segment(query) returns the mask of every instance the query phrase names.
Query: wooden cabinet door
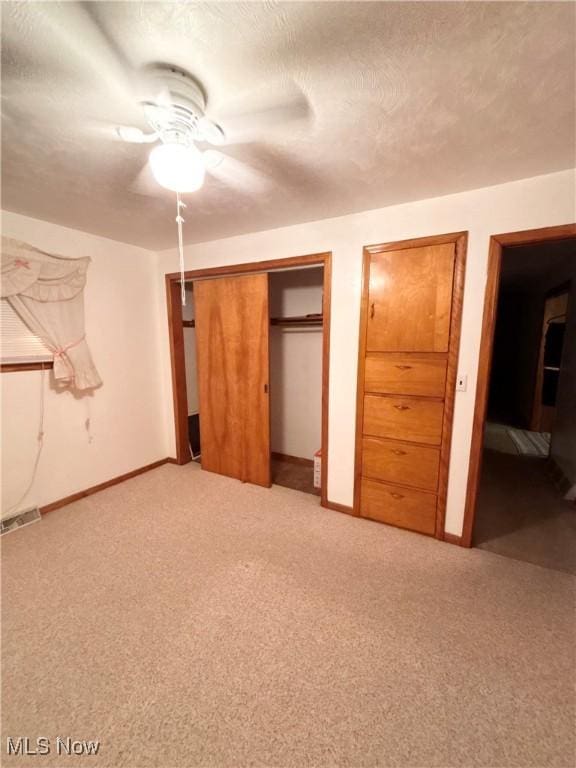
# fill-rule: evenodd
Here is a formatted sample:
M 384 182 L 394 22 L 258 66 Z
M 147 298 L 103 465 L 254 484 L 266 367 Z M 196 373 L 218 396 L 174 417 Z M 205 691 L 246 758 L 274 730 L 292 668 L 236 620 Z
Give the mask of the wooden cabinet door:
M 380 253 L 371 256 L 368 306 L 366 351 L 395 352 L 444 352 L 448 351 L 455 250 L 454 243 L 449 243 Z
M 203 280 L 194 283 L 194 290 L 202 460 L 202 468 L 207 470 L 264 486 L 270 486 L 270 420 L 268 386 L 269 378 L 269 333 L 268 274 L 251 275 Z

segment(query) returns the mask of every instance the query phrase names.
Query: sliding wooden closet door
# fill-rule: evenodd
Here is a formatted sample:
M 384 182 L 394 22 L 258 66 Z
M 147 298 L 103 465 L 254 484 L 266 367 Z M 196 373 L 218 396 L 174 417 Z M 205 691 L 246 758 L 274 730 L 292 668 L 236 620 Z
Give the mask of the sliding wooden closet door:
M 365 248 L 364 281 L 359 368 L 355 506 L 358 515 L 431 535 L 443 536 L 449 458 L 463 282 L 465 235 L 451 235 L 415 241 Z
M 203 280 L 194 283 L 194 290 L 202 459 L 203 469 L 264 486 L 270 486 L 270 422 L 268 389 L 269 373 L 269 333 L 268 274 L 251 275 Z

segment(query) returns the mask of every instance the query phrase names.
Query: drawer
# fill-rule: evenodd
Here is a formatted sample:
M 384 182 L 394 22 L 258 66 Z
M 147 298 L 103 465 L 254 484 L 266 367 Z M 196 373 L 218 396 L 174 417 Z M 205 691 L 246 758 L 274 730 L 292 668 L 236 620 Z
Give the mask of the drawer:
M 422 354 L 369 353 L 365 360 L 365 391 L 409 395 L 425 395 L 444 398 L 445 390 L 447 360 L 445 356 L 432 354 L 428 355 Z
M 440 451 L 435 448 L 427 447 L 370 437 L 364 437 L 362 448 L 362 476 L 391 483 L 396 483 L 436 492 L 438 483 Z
M 444 408 L 443 401 L 403 397 L 375 395 L 365 395 L 364 402 L 363 435 L 416 442 L 433 445 L 440 445 L 441 441 L 443 413 Z
M 362 477 L 361 486 L 361 516 L 367 518 L 431 535 L 435 534 L 437 498 L 434 494 L 384 483 Z

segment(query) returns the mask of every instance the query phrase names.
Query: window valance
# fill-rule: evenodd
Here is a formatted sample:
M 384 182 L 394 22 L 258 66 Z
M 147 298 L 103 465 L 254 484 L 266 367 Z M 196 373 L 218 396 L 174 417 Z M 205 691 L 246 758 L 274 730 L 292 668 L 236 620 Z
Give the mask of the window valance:
M 65 258 L 44 252 L 26 243 L 2 236 L 2 280 L 0 296 L 7 300 L 28 328 L 42 340 L 54 355 L 54 377 L 58 387 L 85 390 L 99 386 L 102 382 L 93 362 L 85 337 L 84 302 L 84 288 L 90 259 L 86 257 L 75 259 Z

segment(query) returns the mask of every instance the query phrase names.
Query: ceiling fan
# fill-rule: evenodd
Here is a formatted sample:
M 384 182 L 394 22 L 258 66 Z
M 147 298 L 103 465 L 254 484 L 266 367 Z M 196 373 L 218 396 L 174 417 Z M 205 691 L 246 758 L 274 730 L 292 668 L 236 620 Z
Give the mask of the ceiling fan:
M 203 184 L 206 171 L 216 168 L 224 159 L 223 153 L 213 150 L 201 151 L 196 144 L 201 143 L 219 146 L 225 142 L 225 134 L 221 127 L 205 115 L 206 99 L 201 85 L 185 71 L 170 65 L 155 65 L 146 69 L 143 75 L 143 97 L 140 103 L 146 121 L 151 129 L 147 134 L 139 128 L 130 126 L 119 126 L 116 131 L 122 140 L 129 143 L 144 144 L 157 143 L 149 155 L 149 165 L 155 180 L 166 189 L 183 194 L 197 191 Z
M 237 92 L 230 104 L 218 102 L 218 114 L 225 120 L 226 132 L 205 114 L 207 101 L 205 90 L 185 69 L 169 64 L 142 65 L 142 58 L 137 62 L 133 53 L 129 56 L 111 28 L 109 3 L 70 2 L 62 3 L 36 3 L 27 21 L 35 33 L 42 34 L 48 48 L 47 61 L 61 61 L 60 67 L 73 82 L 78 78 L 94 79 L 95 88 L 107 88 L 110 106 L 119 112 L 132 111 L 138 126 L 138 113 L 151 130 L 143 132 L 139 127 L 119 124 L 102 113 L 93 122 L 74 112 L 66 114 L 67 130 L 76 122 L 78 130 L 101 130 L 103 122 L 107 127 L 105 135 L 117 135 L 126 142 L 140 144 L 157 143 L 150 153 L 150 161 L 138 176 L 132 190 L 146 194 L 157 194 L 159 190 L 150 187 L 150 170 L 156 182 L 173 191 L 191 192 L 200 188 L 208 171 L 223 184 L 244 193 L 264 189 L 271 183 L 266 174 L 230 153 L 224 153 L 203 147 L 268 141 L 288 124 L 312 117 L 309 102 L 297 83 L 283 77 L 282 82 L 266 80 Z M 36 116 L 40 105 L 46 122 L 54 105 L 63 103 L 57 89 L 61 79 L 59 69 L 47 80 L 48 71 L 42 70 L 38 84 L 29 78 L 26 88 L 22 88 L 20 63 L 8 55 L 2 74 L 2 99 L 6 116 L 13 110 Z M 194 17 L 195 5 L 191 4 L 181 11 Z M 14 27 L 18 28 L 16 7 L 8 12 L 14 15 Z M 57 113 L 56 120 L 61 123 L 62 115 Z
M 184 70 L 172 65 L 154 64 L 140 68 L 117 41 L 107 21 L 111 3 L 66 2 L 29 4 L 35 8 L 26 22 L 46 39 L 47 61 L 57 61 L 74 82 L 76 76 L 94 81 L 94 88 L 107 88 L 110 104 L 124 111 L 132 109 L 135 99 L 150 130 L 146 132 L 135 126 L 119 125 L 102 114 L 97 121 L 114 127 L 121 140 L 135 144 L 155 144 L 136 182 L 145 182 L 146 194 L 154 194 L 146 182 L 149 168 L 157 184 L 176 193 L 180 266 L 183 271 L 182 202 L 180 195 L 199 190 L 208 171 L 224 183 L 245 192 L 266 185 L 266 175 L 229 154 L 201 147 L 206 144 L 216 146 L 270 139 L 274 126 L 283 126 L 295 120 L 308 119 L 311 113 L 307 98 L 295 82 L 283 80 L 281 90 L 273 83 L 265 82 L 251 93 L 244 90 L 236 97 L 241 113 L 226 112 L 226 132 L 206 115 L 206 95 L 200 83 Z M 44 109 L 44 119 L 48 122 L 51 108 L 61 98 L 51 99 L 53 89 L 56 94 L 61 72 L 57 69 L 53 78 L 47 77 L 50 73 L 41 68 L 39 86 L 35 89 L 32 80 L 22 89 L 20 54 L 16 56 L 7 55 L 8 66 L 3 66 L 3 104 L 35 119 L 41 103 Z M 80 125 L 75 112 L 66 114 L 66 128 L 88 128 L 88 123 L 82 116 Z M 18 31 L 20 8 L 17 4 L 8 11 L 13 15 L 14 28 Z M 194 15 L 196 5 L 183 6 L 183 12 Z M 275 96 L 281 93 L 284 100 L 278 103 Z M 182 299 L 185 304 L 184 282 L 182 279 Z M 136 191 L 144 191 L 141 184 L 136 183 Z M 57 112 L 57 121 L 62 122 L 62 114 Z M 292 91 L 287 101 L 287 86 Z

